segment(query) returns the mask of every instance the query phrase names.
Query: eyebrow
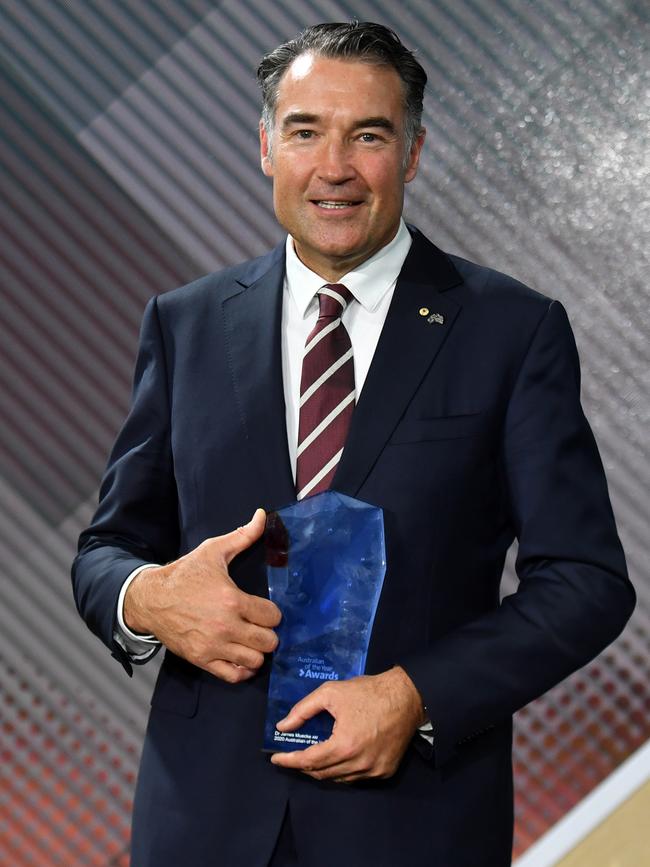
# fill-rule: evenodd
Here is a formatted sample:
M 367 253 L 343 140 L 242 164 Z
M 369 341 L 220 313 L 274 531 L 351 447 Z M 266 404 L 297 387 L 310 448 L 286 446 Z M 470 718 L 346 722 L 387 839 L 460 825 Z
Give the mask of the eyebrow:
M 353 128 L 356 129 L 371 127 L 372 128 L 382 128 L 392 133 L 396 132 L 394 124 L 387 118 L 382 116 L 375 117 L 370 117 L 364 118 L 354 123 Z
M 285 117 L 282 122 L 283 129 L 294 124 L 313 124 L 318 120 L 318 116 L 312 113 L 292 112 Z
M 354 123 L 352 128 L 355 130 L 363 128 L 379 128 L 384 129 L 394 134 L 396 131 L 394 124 L 387 118 L 383 116 L 373 116 L 360 119 Z M 282 127 L 286 129 L 288 126 L 299 124 L 313 124 L 319 121 L 319 116 L 313 113 L 301 112 L 292 112 L 285 117 L 282 122 Z

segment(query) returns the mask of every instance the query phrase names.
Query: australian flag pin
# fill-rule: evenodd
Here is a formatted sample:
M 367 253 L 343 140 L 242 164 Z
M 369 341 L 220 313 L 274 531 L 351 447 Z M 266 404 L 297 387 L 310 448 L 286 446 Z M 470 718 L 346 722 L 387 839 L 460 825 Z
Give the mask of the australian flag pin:
M 426 321 L 430 324 L 434 324 L 443 325 L 444 323 L 444 316 L 439 313 L 433 313 L 428 316 Z

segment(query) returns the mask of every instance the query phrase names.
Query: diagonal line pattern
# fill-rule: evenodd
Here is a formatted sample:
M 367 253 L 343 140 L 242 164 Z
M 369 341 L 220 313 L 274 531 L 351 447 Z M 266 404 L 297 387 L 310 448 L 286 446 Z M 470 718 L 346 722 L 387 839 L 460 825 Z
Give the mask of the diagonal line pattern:
M 300 403 L 301 407 L 305 404 L 320 387 L 347 361 L 352 358 L 352 349 L 351 349 L 338 359 L 313 383 L 301 394 Z
M 348 405 L 354 401 L 355 397 L 355 391 L 352 391 L 344 398 L 320 424 L 303 440 L 298 449 L 298 456 L 300 456 L 304 451 L 336 418 Z
M 354 368 L 350 338 L 341 319 L 342 313 L 352 297 L 347 287 L 340 284 L 328 284 L 319 291 L 319 316 L 316 324 L 306 341 L 301 380 L 300 410 L 296 478 L 298 498 L 327 489 L 332 480 L 344 446 L 355 402 Z

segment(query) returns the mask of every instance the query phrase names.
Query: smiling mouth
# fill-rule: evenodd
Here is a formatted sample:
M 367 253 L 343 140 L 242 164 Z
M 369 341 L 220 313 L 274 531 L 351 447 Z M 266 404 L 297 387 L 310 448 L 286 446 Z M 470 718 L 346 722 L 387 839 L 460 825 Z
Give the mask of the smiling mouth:
M 321 208 L 334 210 L 337 209 L 342 209 L 360 205 L 362 202 L 348 201 L 318 200 L 312 200 L 315 205 Z

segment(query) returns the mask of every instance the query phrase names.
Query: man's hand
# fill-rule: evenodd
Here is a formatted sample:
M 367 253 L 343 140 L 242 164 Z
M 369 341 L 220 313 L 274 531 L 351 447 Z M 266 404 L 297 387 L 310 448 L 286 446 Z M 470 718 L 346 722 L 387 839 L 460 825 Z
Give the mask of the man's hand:
M 261 537 L 265 526 L 265 512 L 258 508 L 249 524 L 225 535 L 208 539 L 191 552 L 166 566 L 151 568 L 140 573 L 129 586 L 124 599 L 124 618 L 129 629 L 142 634 L 152 634 L 173 652 L 225 681 L 234 683 L 250 678 L 263 663 L 265 653 L 272 652 L 277 645 L 277 637 L 273 629 L 281 620 L 280 610 L 270 600 L 248 594 L 239 589 L 228 574 L 228 566 L 234 557 Z
M 394 774 L 410 741 L 418 726 L 424 723 L 426 718 L 421 698 L 414 684 L 402 668 L 396 667 L 379 675 L 357 677 L 348 681 L 330 682 L 322 685 L 295 705 L 286 718 L 276 724 L 279 731 L 290 731 L 300 728 L 306 720 L 323 710 L 329 712 L 335 720 L 333 733 L 328 740 L 301 751 L 274 754 L 271 759 L 274 764 L 302 771 L 315 779 L 349 783 L 364 779 L 384 779 Z

